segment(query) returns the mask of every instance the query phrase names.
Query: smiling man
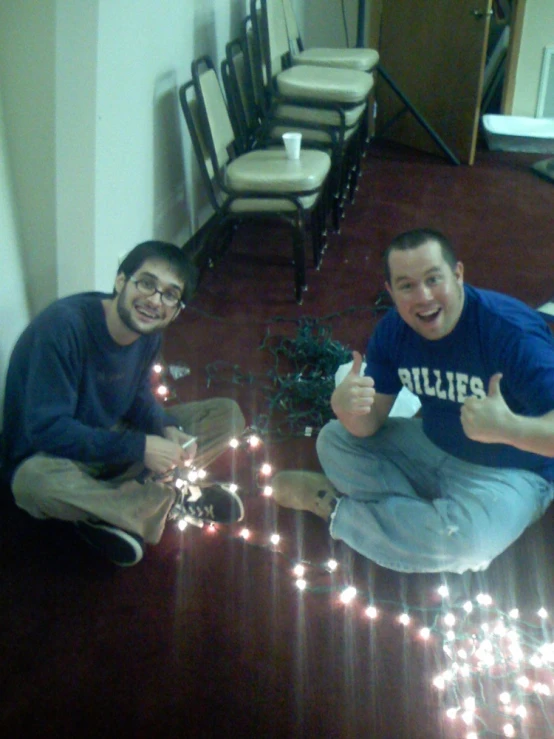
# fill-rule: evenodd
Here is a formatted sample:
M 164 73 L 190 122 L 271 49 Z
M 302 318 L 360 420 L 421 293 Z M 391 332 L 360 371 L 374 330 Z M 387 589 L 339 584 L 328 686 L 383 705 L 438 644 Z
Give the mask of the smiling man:
M 334 391 L 330 402 L 337 419 L 327 423 L 318 437 L 317 450 L 324 473 L 284 471 L 273 479 L 273 495 L 279 505 L 312 512 L 329 522 L 331 535 L 384 567 L 398 571 L 458 573 L 483 570 L 547 509 L 554 496 L 554 344 L 550 329 L 537 314 L 522 303 L 501 294 L 464 285 L 462 263 L 458 261 L 448 240 L 436 231 L 424 229 L 402 233 L 387 248 L 384 259 L 387 289 L 395 305 L 379 323 L 368 344 L 365 374 L 361 376 L 362 356 L 355 351 L 352 369 Z M 388 417 L 395 400 L 403 386 L 416 394 L 421 402 L 420 418 Z
M 181 249 L 165 242 L 149 241 L 136 246 L 121 263 L 112 294 L 84 293 L 57 300 L 33 320 L 20 337 L 10 358 L 5 391 L 2 472 L 9 479 L 16 504 L 37 519 L 53 518 L 74 522 L 83 539 L 118 565 L 132 565 L 141 560 L 146 543 L 159 543 L 168 516 L 176 503 L 176 488 L 168 482 L 175 471 L 188 465 L 206 466 L 228 446 L 229 439 L 244 429 L 244 417 L 232 399 L 218 398 L 178 405 L 165 412 L 151 392 L 151 369 L 160 352 L 162 331 L 176 319 L 195 287 L 195 269 Z M 218 484 L 196 489 L 193 500 L 178 501 L 186 513 L 211 521 L 229 523 L 241 519 L 244 509 L 238 496 Z

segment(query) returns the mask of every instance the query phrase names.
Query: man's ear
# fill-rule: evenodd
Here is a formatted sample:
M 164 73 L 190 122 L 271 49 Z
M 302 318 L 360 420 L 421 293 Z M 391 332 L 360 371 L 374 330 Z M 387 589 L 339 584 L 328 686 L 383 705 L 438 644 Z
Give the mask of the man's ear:
M 114 289 L 117 294 L 118 294 L 122 291 L 124 286 L 126 282 L 126 278 L 125 274 L 121 272 L 117 274 L 114 285 Z
M 463 284 L 464 267 L 463 263 L 460 261 L 458 261 L 455 266 L 454 273 L 459 284 Z

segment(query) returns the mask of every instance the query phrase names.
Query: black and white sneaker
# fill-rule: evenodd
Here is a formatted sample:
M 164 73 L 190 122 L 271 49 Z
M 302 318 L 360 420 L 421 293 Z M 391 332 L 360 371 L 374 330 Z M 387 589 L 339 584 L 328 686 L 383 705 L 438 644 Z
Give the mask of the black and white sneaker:
M 171 512 L 169 517 L 173 519 L 181 517 L 187 517 L 200 521 L 226 524 L 230 524 L 240 521 L 244 516 L 244 507 L 240 498 L 229 484 L 221 483 L 213 483 L 202 487 L 189 483 L 186 490 L 180 495 Z
M 144 542 L 140 536 L 123 530 L 104 522 L 76 521 L 76 527 L 78 532 L 83 539 L 98 552 L 114 563 L 122 567 L 136 565 L 144 556 Z

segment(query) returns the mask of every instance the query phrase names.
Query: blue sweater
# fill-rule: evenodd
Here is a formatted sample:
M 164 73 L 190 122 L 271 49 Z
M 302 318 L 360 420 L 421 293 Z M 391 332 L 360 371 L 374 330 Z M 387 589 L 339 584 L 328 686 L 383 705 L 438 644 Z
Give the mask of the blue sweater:
M 175 423 L 157 402 L 152 394 L 150 382 L 151 367 L 160 351 L 161 335 L 141 336 L 129 346 L 118 345 L 108 333 L 102 300 L 111 296 L 99 293 L 82 293 L 56 301 L 35 318 L 21 335 L 13 351 L 8 368 L 4 407 L 3 452 L 3 472 L 10 480 L 17 465 L 34 453 L 41 452 L 88 463 L 125 464 L 143 460 L 146 434 L 161 434 L 164 426 Z M 133 430 L 112 430 L 119 421 L 127 422 Z
M 513 412 L 524 416 L 537 417 L 554 410 L 554 341 L 548 326 L 538 314 L 519 301 L 492 291 L 482 290 L 465 285 L 465 302 L 461 318 L 451 333 L 439 340 L 427 340 L 410 328 L 393 309 L 383 318 L 369 341 L 366 374 L 374 378 L 377 392 L 394 396 L 404 386 L 418 395 L 422 405 L 421 414 L 425 433 L 441 449 L 461 459 L 486 466 L 532 470 L 549 480 L 554 480 L 554 459 L 516 449 L 512 446 L 500 444 L 486 444 L 471 440 L 464 433 L 460 418 L 461 407 L 466 397 L 483 397 L 487 395 L 490 377 L 498 371 L 503 374 L 500 386 L 504 399 Z

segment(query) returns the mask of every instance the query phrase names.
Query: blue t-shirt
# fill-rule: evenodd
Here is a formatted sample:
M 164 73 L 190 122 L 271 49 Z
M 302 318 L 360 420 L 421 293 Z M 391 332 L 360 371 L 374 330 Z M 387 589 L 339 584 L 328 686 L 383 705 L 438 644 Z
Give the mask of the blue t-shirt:
M 374 379 L 377 393 L 396 395 L 404 385 L 419 397 L 424 431 L 433 443 L 453 456 L 474 463 L 494 467 L 529 469 L 550 480 L 554 480 L 554 459 L 520 450 L 509 445 L 480 443 L 469 439 L 464 433 L 460 418 L 461 407 L 466 397 L 486 397 L 491 376 L 499 372 L 503 375 L 500 388 L 506 403 L 515 414 L 537 418 L 554 409 L 554 341 L 548 326 L 538 314 L 516 299 L 495 292 L 478 289 L 465 285 L 465 303 L 460 319 L 451 333 L 439 340 L 428 340 L 418 334 L 404 322 L 395 309 L 391 309 L 378 325 L 368 344 L 366 374 Z
M 35 453 L 42 452 L 83 462 L 119 465 L 143 460 L 146 434 L 161 434 L 164 426 L 174 422 L 155 400 L 150 385 L 151 368 L 160 350 L 161 335 L 141 336 L 130 345 L 122 346 L 115 342 L 108 331 L 102 300 L 112 296 L 99 293 L 82 293 L 55 301 L 33 320 L 22 333 L 12 353 L 7 374 L 3 423 L 3 474 L 9 479 L 20 462 Z M 130 429 L 114 431 L 112 427 L 123 421 Z

